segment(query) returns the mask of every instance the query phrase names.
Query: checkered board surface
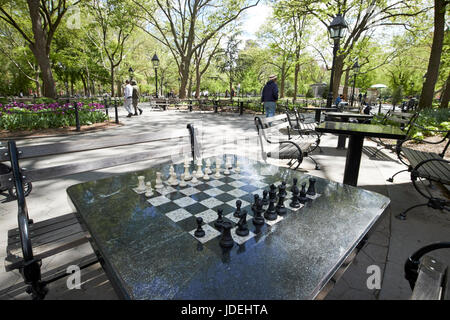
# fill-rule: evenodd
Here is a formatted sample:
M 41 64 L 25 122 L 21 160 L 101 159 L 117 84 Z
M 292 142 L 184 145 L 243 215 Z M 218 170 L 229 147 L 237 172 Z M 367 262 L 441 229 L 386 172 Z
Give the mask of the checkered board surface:
M 276 224 L 283 220 L 284 216 L 279 216 L 276 220 L 270 221 L 266 219 L 264 226 L 255 226 L 252 222 L 253 214 L 251 207 L 254 201 L 254 195 L 258 194 L 262 199 L 264 189 L 269 190 L 270 185 L 264 181 L 264 177 L 252 175 L 245 172 L 236 173 L 232 170 L 230 175 L 224 175 L 222 170 L 220 178 L 214 178 L 214 173 L 210 174 L 210 181 L 199 179 L 197 183 L 187 182 L 187 186 L 183 187 L 177 186 L 171 186 L 164 180 L 164 187 L 160 189 L 153 188 L 153 195 L 147 198 L 147 202 L 158 212 L 163 214 L 203 244 L 220 236 L 221 232 L 213 226 L 218 216 L 217 212 L 220 207 L 223 211 L 223 220 L 231 222 L 233 226 L 231 233 L 235 242 L 240 245 L 252 238 L 263 229 Z M 242 237 L 236 234 L 238 218 L 233 215 L 236 209 L 236 202 L 239 198 L 242 202 L 241 211 L 247 209 L 247 222 L 250 232 L 248 236 Z M 292 197 L 291 186 L 287 181 L 286 189 L 287 195 L 284 203 L 288 212 L 301 209 L 303 205 L 299 208 L 295 209 L 288 207 Z M 205 232 L 205 236 L 200 238 L 195 237 L 194 233 L 197 228 L 196 217 L 201 217 L 204 223 L 202 227 Z M 133 189 L 136 193 L 142 193 L 137 190 Z M 317 194 L 311 200 L 321 195 Z M 262 208 L 267 209 L 268 204 Z M 274 184 L 280 185 L 281 181 Z

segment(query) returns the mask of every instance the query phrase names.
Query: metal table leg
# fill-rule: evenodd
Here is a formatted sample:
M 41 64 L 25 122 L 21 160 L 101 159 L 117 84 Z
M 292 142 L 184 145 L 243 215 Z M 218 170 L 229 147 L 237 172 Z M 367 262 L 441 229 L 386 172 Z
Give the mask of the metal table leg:
M 351 135 L 349 140 L 349 144 L 347 153 L 343 184 L 349 184 L 347 185 L 357 186 L 357 182 L 358 178 L 361 159 L 364 136 L 360 135 Z
M 320 123 L 321 117 L 321 110 L 315 110 L 315 121 L 318 123 Z

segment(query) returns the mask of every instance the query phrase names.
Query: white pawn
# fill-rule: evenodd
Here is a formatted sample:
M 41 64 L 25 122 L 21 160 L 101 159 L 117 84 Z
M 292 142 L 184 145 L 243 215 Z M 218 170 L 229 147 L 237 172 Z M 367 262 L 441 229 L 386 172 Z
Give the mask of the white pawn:
M 191 179 L 192 178 L 189 171 L 190 165 L 188 158 L 185 158 L 184 166 L 185 170 L 184 175 L 184 179 L 187 181 Z
M 235 172 L 240 173 L 241 171 L 240 167 L 238 166 L 240 165 L 239 160 L 236 160 L 236 163 Z
M 161 172 L 157 172 L 156 175 L 157 175 L 155 183 L 155 188 L 158 189 L 163 188 L 163 186 L 161 176 Z
M 211 162 L 209 158 L 206 160 L 206 164 L 205 173 L 210 174 L 212 173 L 211 168 L 210 170 Z
M 198 180 L 196 177 L 196 171 L 193 171 L 192 178 L 191 182 L 194 184 L 195 184 L 199 181 Z
M 183 174 L 185 173 L 181 174 L 181 177 L 179 185 L 180 187 L 184 187 L 187 186 L 185 179 L 185 174 Z
M 147 197 L 151 197 L 153 195 L 153 191 L 151 186 L 151 182 L 147 182 L 146 185 L 146 189 L 145 196 Z
M 216 178 L 220 178 L 221 177 L 220 172 L 220 167 L 216 165 L 216 172 L 214 176 Z
M 143 176 L 138 176 L 138 185 L 137 190 L 140 191 L 144 191 L 146 189 L 145 184 L 145 177 Z
M 205 168 L 205 172 L 202 178 L 206 181 L 210 180 L 210 178 L 206 169 Z
M 230 175 L 232 173 L 229 170 L 229 168 L 231 164 L 229 160 L 229 158 L 227 158 L 226 161 L 225 165 L 225 169 L 223 173 L 226 175 Z
M 196 178 L 200 179 L 201 178 L 203 177 L 202 166 L 202 160 L 200 159 L 197 160 L 197 165 Z
M 178 183 L 177 176 L 175 171 L 172 171 L 170 179 L 170 185 L 174 186 L 178 185 Z

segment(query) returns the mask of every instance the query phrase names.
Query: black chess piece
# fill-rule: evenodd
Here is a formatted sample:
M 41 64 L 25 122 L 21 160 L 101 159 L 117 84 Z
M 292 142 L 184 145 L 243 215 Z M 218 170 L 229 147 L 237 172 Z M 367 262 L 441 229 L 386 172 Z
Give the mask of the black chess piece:
M 293 184 L 291 188 L 291 192 L 293 193 L 294 191 L 294 187 L 297 187 L 298 189 L 297 182 L 298 184 L 298 179 L 294 177 L 293 180 Z
M 223 209 L 219 208 L 218 211 L 218 217 L 216 221 L 214 223 L 215 228 L 220 229 L 222 229 L 222 226 L 224 222 L 223 219 Z
M 286 182 L 284 181 L 282 181 L 281 185 L 279 187 L 279 195 L 277 196 L 280 196 L 280 192 L 284 197 L 285 199 L 287 195 L 286 188 Z
M 306 183 L 303 183 L 302 185 L 302 189 L 301 189 L 299 197 L 299 201 L 301 204 L 305 204 L 307 202 L 308 198 L 306 196 Z
M 292 201 L 291 201 L 289 206 L 292 208 L 299 208 L 300 206 L 299 197 L 299 193 L 300 193 L 299 189 L 297 185 L 297 180 L 298 179 L 294 178 L 294 184 L 291 189 L 291 190 L 293 194 Z
M 232 225 L 230 222 L 224 222 L 221 224 L 222 228 L 222 235 L 221 239 L 219 243 L 221 247 L 226 248 L 228 248 L 233 247 L 234 243 L 234 241 L 231 235 L 231 231 Z
M 236 209 L 233 215 L 235 217 L 239 218 L 241 215 L 241 208 L 242 202 L 241 200 L 237 200 L 236 203 Z
M 241 216 L 239 221 L 237 225 L 238 225 L 238 227 L 236 231 L 236 233 L 238 236 L 242 236 L 244 237 L 248 235 L 249 233 L 249 231 L 246 219 L 247 215 L 247 211 L 244 209 Z
M 285 186 L 281 185 L 279 186 L 278 203 L 276 207 L 276 213 L 281 216 L 281 215 L 285 215 L 287 212 L 287 211 L 284 205 L 284 201 L 286 196 L 285 193 Z
M 264 205 L 268 205 L 269 203 L 269 199 L 267 198 L 268 194 L 268 191 L 266 190 L 263 191 L 263 195 L 262 204 Z
M 254 213 L 253 224 L 257 226 L 259 225 L 263 225 L 264 223 L 264 218 L 261 214 L 265 211 L 264 210 L 262 207 L 262 200 L 258 198 L 258 202 L 256 207 L 254 211 L 253 211 Z
M 259 198 L 259 195 L 258 194 L 254 194 L 254 202 L 251 207 L 251 209 L 254 213 L 255 211 L 257 202 Z
M 307 195 L 314 196 L 316 195 L 315 186 L 315 182 L 317 181 L 313 178 L 309 178 L 309 184 L 307 192 Z
M 201 217 L 197 217 L 196 219 L 197 225 L 197 229 L 194 233 L 194 236 L 200 238 L 205 236 L 205 232 L 202 228 L 203 220 Z
M 270 187 L 269 198 L 269 206 L 265 213 L 264 214 L 264 218 L 268 220 L 272 220 L 272 221 L 277 219 L 277 215 L 275 207 L 276 197 L 276 188 L 274 184 L 273 183 Z

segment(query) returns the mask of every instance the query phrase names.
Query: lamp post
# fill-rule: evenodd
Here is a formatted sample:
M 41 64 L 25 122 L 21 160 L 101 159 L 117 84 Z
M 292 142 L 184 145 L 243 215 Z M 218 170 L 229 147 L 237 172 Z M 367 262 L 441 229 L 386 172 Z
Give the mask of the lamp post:
M 129 72 L 130 80 L 130 81 L 133 80 L 134 71 L 131 66 L 128 71 Z
M 155 53 L 151 60 L 154 68 L 155 69 L 156 89 L 156 98 L 158 98 L 158 79 L 157 70 L 159 66 L 159 60 L 156 54 L 157 53 Z
M 352 92 L 351 103 L 351 107 L 353 107 L 355 92 L 355 86 L 357 73 L 359 72 L 360 68 L 357 58 L 356 61 L 353 66 L 352 68 L 354 73 L 353 85 Z
M 333 19 L 331 23 L 328 28 L 330 37 L 334 41 L 333 54 L 333 59 L 331 72 L 330 85 L 329 92 L 327 100 L 327 108 L 331 108 L 333 96 L 333 89 L 334 67 L 335 63 L 336 55 L 339 49 L 340 39 L 344 37 L 346 29 L 349 28 L 345 20 L 339 12 Z

